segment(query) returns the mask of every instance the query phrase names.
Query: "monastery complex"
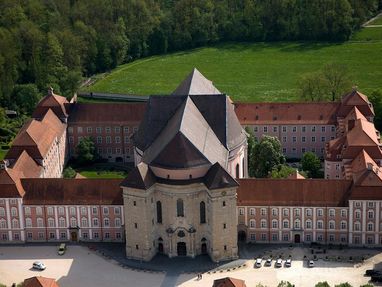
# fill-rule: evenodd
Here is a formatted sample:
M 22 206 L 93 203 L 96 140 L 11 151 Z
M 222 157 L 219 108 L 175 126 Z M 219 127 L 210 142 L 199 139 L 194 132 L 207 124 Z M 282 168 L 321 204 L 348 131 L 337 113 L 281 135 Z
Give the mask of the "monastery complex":
M 238 241 L 257 243 L 316 243 L 374 247 L 382 245 L 382 153 L 379 133 L 373 125 L 374 111 L 367 97 L 355 89 L 341 98 L 340 102 L 291 103 L 234 103 L 199 72 L 195 68 L 171 95 L 150 97 L 147 103 L 77 103 L 75 98 L 69 101 L 50 90 L 37 106 L 30 120 L 21 128 L 1 165 L 0 176 L 0 243 L 50 242 L 79 241 L 126 242 L 126 257 L 149 261 L 159 252 L 171 257 L 208 254 L 214 262 L 238 258 Z M 247 136 L 244 127 L 249 127 L 258 140 L 265 134 L 279 138 L 285 157 L 299 159 L 307 150 L 316 153 L 324 162 L 325 179 L 305 179 L 296 172 L 287 179 L 264 179 L 248 178 L 247 155 Z M 85 137 L 92 137 L 99 155 L 110 162 L 135 165 L 126 179 L 62 179 L 62 172 L 69 158 L 75 155 L 77 144 Z

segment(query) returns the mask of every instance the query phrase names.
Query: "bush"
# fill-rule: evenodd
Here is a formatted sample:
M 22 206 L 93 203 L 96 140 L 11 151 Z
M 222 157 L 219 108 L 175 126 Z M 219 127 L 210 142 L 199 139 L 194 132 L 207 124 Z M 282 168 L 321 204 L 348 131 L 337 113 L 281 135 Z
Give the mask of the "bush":
M 63 172 L 63 177 L 66 178 L 74 178 L 76 175 L 76 171 L 72 168 L 70 166 L 66 168 L 65 168 Z

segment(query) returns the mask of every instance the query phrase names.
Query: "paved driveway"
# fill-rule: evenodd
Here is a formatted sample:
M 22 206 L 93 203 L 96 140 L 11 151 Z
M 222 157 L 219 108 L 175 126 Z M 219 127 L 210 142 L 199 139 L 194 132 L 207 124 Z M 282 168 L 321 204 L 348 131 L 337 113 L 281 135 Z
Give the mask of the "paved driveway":
M 112 260 L 106 260 L 93 252 L 89 251 L 86 247 L 78 246 L 69 246 L 65 255 L 61 256 L 57 256 L 57 246 L 19 246 L 0 246 L 0 282 L 9 286 L 13 283 L 20 283 L 26 278 L 39 275 L 56 279 L 61 287 L 93 286 L 98 287 L 104 286 L 117 287 L 140 286 L 144 287 L 153 286 L 160 286 L 164 278 L 164 273 L 151 273 L 122 268 L 117 263 Z M 36 271 L 30 268 L 35 260 L 40 260 L 44 262 L 47 267 L 45 271 Z

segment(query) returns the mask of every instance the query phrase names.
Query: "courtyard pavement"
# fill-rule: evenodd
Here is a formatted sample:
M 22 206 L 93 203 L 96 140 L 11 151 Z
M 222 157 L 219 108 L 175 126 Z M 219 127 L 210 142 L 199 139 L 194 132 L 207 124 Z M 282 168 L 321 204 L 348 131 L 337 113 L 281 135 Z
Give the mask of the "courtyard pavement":
M 0 246 L 0 281 L 8 286 L 14 283 L 19 283 L 26 278 L 38 275 L 55 278 L 61 287 L 88 286 L 108 286 L 112 287 L 127 286 L 148 286 L 168 287 L 181 286 L 187 287 L 198 286 L 212 286 L 213 280 L 229 276 L 245 280 L 248 287 L 261 283 L 269 287 L 276 286 L 282 280 L 288 280 L 296 286 L 309 287 L 320 281 L 327 281 L 332 286 L 341 282 L 348 282 L 354 287 L 366 284 L 370 278 L 363 276 L 365 270 L 375 267 L 382 268 L 382 251 L 375 249 L 355 249 L 322 247 L 267 245 L 248 245 L 240 246 L 241 259 L 233 261 L 216 264 L 210 261 L 207 256 L 199 256 L 194 259 L 188 258 L 174 258 L 170 259 L 165 256 L 156 256 L 150 263 L 124 259 L 124 249 L 122 244 L 93 244 L 88 246 L 78 245 L 69 245 L 66 253 L 62 256 L 57 256 L 57 245 L 38 244 L 32 245 L 27 244 L 18 246 Z M 255 257 L 270 258 L 292 258 L 292 267 L 275 268 L 274 266 L 268 267 L 254 268 L 254 261 Z M 47 266 L 46 271 L 35 271 L 31 269 L 32 263 L 37 260 L 43 261 Z M 307 268 L 307 259 L 315 259 L 315 268 Z M 200 272 L 204 272 L 202 280 L 197 280 L 195 275 Z

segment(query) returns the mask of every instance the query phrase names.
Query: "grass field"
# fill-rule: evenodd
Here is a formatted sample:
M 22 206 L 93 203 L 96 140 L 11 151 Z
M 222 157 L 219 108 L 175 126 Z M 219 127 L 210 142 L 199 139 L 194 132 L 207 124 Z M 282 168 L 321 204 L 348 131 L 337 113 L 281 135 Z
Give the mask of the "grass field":
M 325 63 L 336 62 L 346 64 L 349 68 L 354 84 L 357 84 L 360 90 L 367 94 L 378 88 L 382 88 L 382 36 L 379 31 L 370 30 L 371 28 L 366 28 L 354 35 L 353 40 L 342 44 L 324 43 L 266 43 L 244 44 L 225 44 L 166 55 L 142 59 L 119 67 L 89 88 L 88 91 L 144 95 L 157 94 L 167 94 L 173 91 L 176 87 L 195 66 L 207 77 L 213 81 L 219 90 L 228 94 L 236 101 L 289 101 L 298 99 L 298 82 L 302 74 L 322 68 Z M 375 32 L 377 35 L 368 35 Z
M 83 170 L 78 172 L 83 176 L 87 178 L 99 178 L 103 179 L 112 178 L 125 178 L 127 175 L 127 173 L 120 171 L 103 171 L 87 170 Z
M 370 25 L 382 25 L 382 16 L 380 16 L 373 21 L 368 24 Z

